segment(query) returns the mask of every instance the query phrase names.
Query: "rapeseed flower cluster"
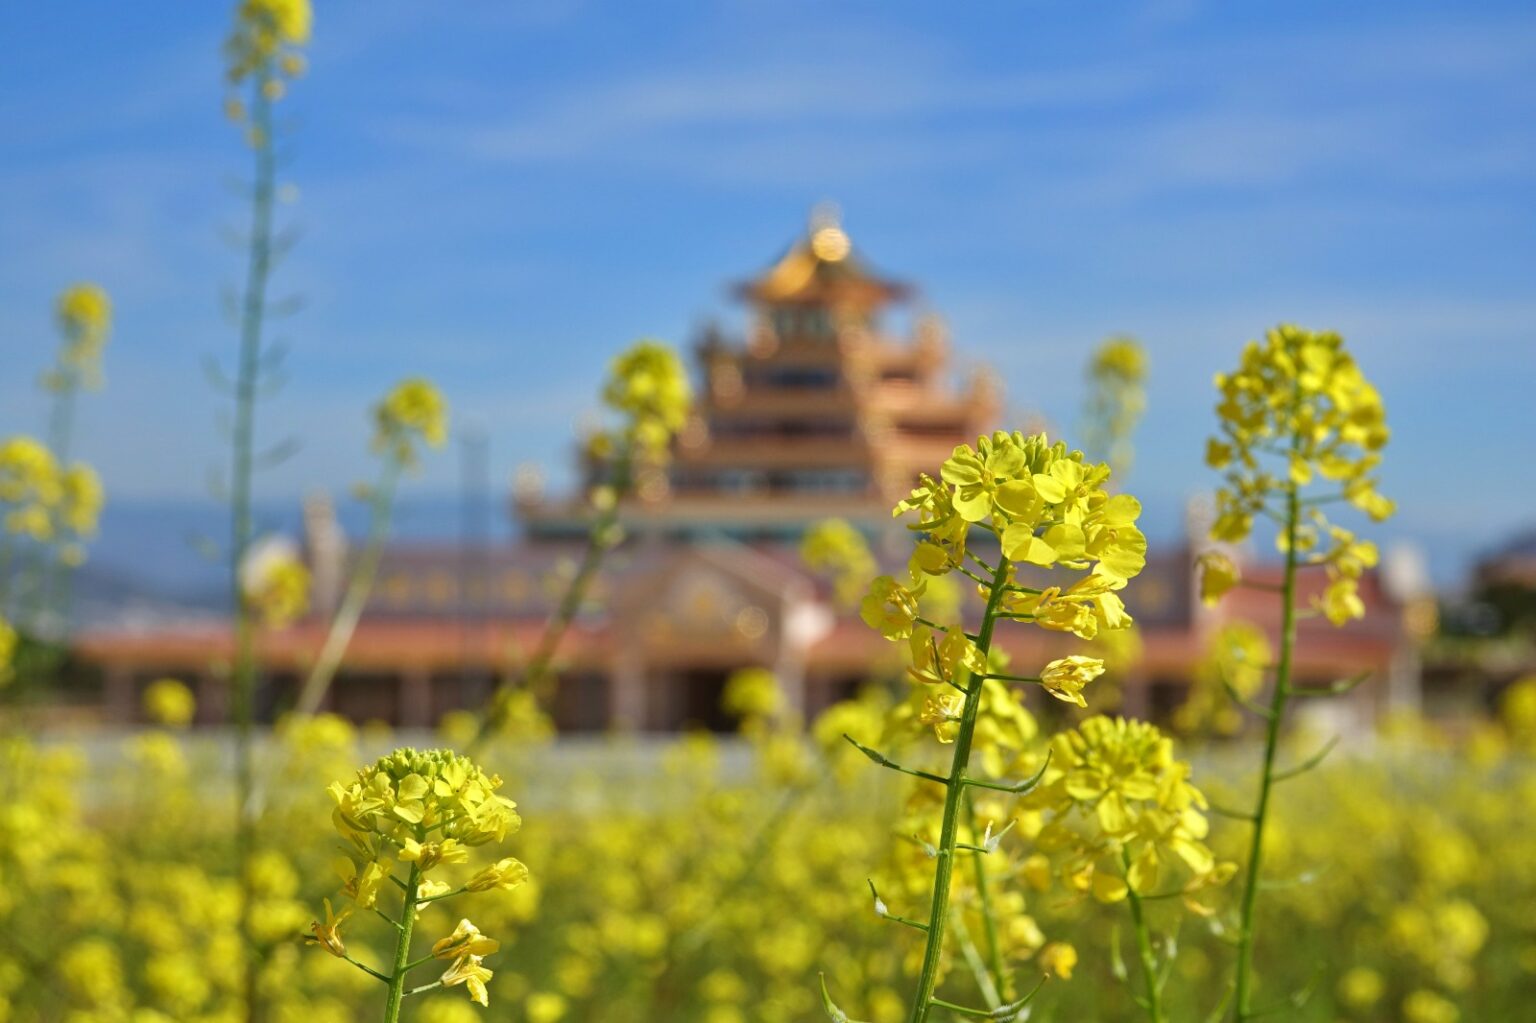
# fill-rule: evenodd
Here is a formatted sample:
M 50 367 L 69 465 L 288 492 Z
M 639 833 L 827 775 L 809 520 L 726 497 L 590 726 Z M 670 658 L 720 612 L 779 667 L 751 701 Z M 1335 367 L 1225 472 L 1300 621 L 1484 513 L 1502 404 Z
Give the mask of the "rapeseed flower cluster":
M 17 435 L 0 442 L 0 507 L 4 507 L 3 524 L 5 532 L 16 538 L 51 548 L 59 561 L 73 566 L 84 562 L 84 541 L 95 535 L 104 501 L 104 490 L 95 469 L 82 461 L 62 466 L 47 445 L 31 436 Z
M 1122 478 L 1130 469 L 1134 454 L 1132 440 L 1137 426 L 1146 409 L 1145 383 L 1147 374 L 1147 355 L 1135 338 L 1117 336 L 1107 339 L 1094 350 L 1088 365 L 1088 398 L 1084 425 L 1087 450 L 1103 457 Z
M 143 692 L 142 703 L 145 716 L 152 721 L 170 728 L 183 728 L 191 723 L 196 713 L 196 701 L 193 693 L 185 684 L 173 678 L 161 678 L 149 684 Z
M 19 636 L 14 626 L 4 617 L 0 615 L 0 686 L 4 686 L 12 680 L 13 674 L 13 664 L 19 643 Z
M 312 12 L 309 0 L 240 0 L 235 11 L 235 25 L 225 45 L 227 79 L 231 85 L 238 85 L 249 79 L 255 78 L 266 101 L 276 101 L 284 95 L 283 80 L 301 76 L 306 68 L 301 49 L 309 43 L 312 29 Z M 237 118 L 244 117 L 238 104 L 231 106 L 230 113 Z
M 14 436 L 0 443 L 0 500 L 6 507 L 4 525 L 7 532 L 40 541 L 48 541 L 54 537 L 54 509 L 62 502 L 64 489 L 59 467 L 51 451 L 41 442 L 29 436 Z
M 1146 539 L 1135 523 L 1141 508 L 1135 498 L 1107 491 L 1110 469 L 1045 438 L 1001 431 L 956 448 L 936 478 L 926 475 L 894 514 L 910 514 L 916 539 L 905 577 L 878 576 L 859 605 L 866 624 L 907 648 L 907 674 L 918 684 L 892 709 L 880 744 L 888 749 L 925 729 L 954 750 L 944 773 L 908 766 L 848 735 L 851 744 L 877 763 L 915 778 L 900 830 L 914 837 L 895 874 L 903 904 L 930 905 L 926 924 L 892 909 L 871 882 L 878 916 L 925 932 L 909 1019 L 921 1023 L 934 1008 L 967 1012 L 936 994 L 954 960 L 944 936 L 954 925 L 962 935 L 983 934 L 985 949 L 960 937 L 976 986 L 992 1012 L 1020 1012 L 1033 994 L 1016 991 L 1012 964 L 1036 954 L 1047 944 L 1020 891 L 998 882 L 1024 869 L 1002 839 L 1014 827 L 1032 835 L 1042 831 L 1041 808 L 1010 808 L 1005 796 L 1029 793 L 1049 776 L 1050 761 L 1032 746 L 1039 729 L 1014 686 L 1035 684 L 1057 700 L 1086 707 L 1085 688 L 1105 671 L 1102 659 L 1076 654 L 1050 661 L 1037 675 L 1008 675 L 1005 655 L 993 646 L 996 627 L 1014 620 L 1092 640 L 1133 624 L 1119 593 L 1145 566 Z M 935 619 L 928 586 L 955 576 L 969 577 L 985 607 L 978 625 L 967 628 L 956 605 Z M 1158 831 L 1159 846 L 1144 836 L 1136 850 L 1182 847 L 1195 823 L 1181 814 L 1199 795 L 1193 788 L 1170 786 L 1165 801 L 1176 820 Z M 1060 942 L 1041 963 L 1061 975 L 1073 971 L 1070 947 Z M 834 1020 L 847 1018 L 827 991 L 824 1006 Z M 1025 780 L 1011 783 L 986 779 L 1022 772 Z M 1127 827 L 1133 811 L 1127 803 L 1120 824 Z M 962 855 L 971 860 L 972 870 L 954 863 Z M 986 774 L 969 774 L 973 758 Z
M 514 802 L 496 792 L 503 782 L 466 758 L 446 749 L 419 751 L 403 747 L 359 772 L 352 784 L 333 783 L 328 790 L 335 802 L 331 822 L 344 841 L 345 856 L 335 861 L 344 897 L 352 903 L 337 913 L 326 899 L 324 919 L 311 924 L 312 941 L 339 958 L 345 958 L 390 987 L 385 1019 L 392 1023 L 398 1018 L 406 972 L 426 961 L 409 962 L 413 925 L 420 907 L 462 894 L 515 890 L 529 879 L 528 869 L 516 858 L 502 858 L 455 884 L 443 880 L 443 869 L 467 863 L 474 848 L 501 842 L 522 825 Z M 464 986 L 472 1002 L 488 1005 L 488 983 L 494 974 L 483 962 L 500 944 L 465 917 L 450 934 L 434 943 L 430 957 L 449 964 L 433 987 Z M 402 893 L 393 966 L 387 974 L 358 963 L 349 956 L 340 930 L 356 910 L 375 910 L 382 894 L 393 894 L 392 884 Z M 396 875 L 397 866 L 407 873 L 404 879 Z
M 989 533 L 1007 561 L 998 610 L 1006 617 L 1091 639 L 1102 629 L 1123 629 L 1133 621 L 1116 593 L 1145 566 L 1146 539 L 1135 524 L 1141 505 L 1132 497 L 1107 493 L 1108 466 L 1085 464 L 1081 452 L 1067 452 L 1064 442 L 1051 445 L 1045 436 L 999 433 L 979 439 L 976 449 L 963 444 L 943 466 L 939 480 L 926 476 L 910 498 L 897 506 L 897 514 L 916 513 L 917 519 L 908 526 L 919 534 L 904 583 L 886 575 L 876 579 L 860 608 L 865 620 L 889 639 L 908 638 L 918 622 L 918 600 L 931 578 L 955 572 L 975 576 L 970 563 L 987 564 L 968 545 L 973 531 Z M 1072 583 L 1041 588 L 1019 585 L 1020 564 L 1083 573 Z
M 385 453 L 402 466 L 413 466 L 417 460 L 416 444 L 422 443 L 432 448 L 441 448 L 446 441 L 448 433 L 448 407 L 443 395 L 431 381 L 417 376 L 397 383 L 374 408 L 375 433 L 373 442 L 374 450 Z
M 1236 936 L 1238 953 L 1233 995 L 1236 1023 L 1245 1023 L 1261 1011 L 1254 1006 L 1257 903 L 1273 788 L 1320 764 L 1331 744 L 1287 772 L 1276 769 L 1276 755 L 1289 701 L 1295 696 L 1330 696 L 1349 690 L 1353 682 L 1311 691 L 1293 687 L 1291 672 L 1298 622 L 1299 568 L 1323 567 L 1327 583 L 1311 599 L 1316 611 L 1337 627 L 1366 614 L 1357 581 L 1378 561 L 1377 547 L 1327 517 L 1324 507 L 1344 502 L 1378 522 L 1392 515 L 1395 506 L 1376 489 L 1381 452 L 1390 437 L 1379 392 L 1364 376 L 1338 334 L 1284 325 L 1269 331 L 1262 342 L 1249 342 L 1235 371 L 1217 375 L 1219 436 L 1207 440 L 1206 461 L 1223 474 L 1210 538 L 1229 545 L 1247 539 L 1258 515 L 1278 522 L 1277 545 L 1284 558 L 1284 580 L 1275 590 L 1280 594 L 1280 646 L 1267 705 L 1256 702 L 1241 690 L 1245 677 L 1255 690 L 1262 681 L 1262 667 L 1223 681 L 1235 703 L 1264 720 L 1266 728 L 1257 793 L 1252 806 L 1234 814 L 1252 825 Z M 1201 556 L 1201 597 L 1211 603 L 1242 582 L 1234 560 L 1223 550 Z
M 840 605 L 857 606 L 870 578 L 878 572 L 877 564 L 865 537 L 855 526 L 843 519 L 829 519 L 818 522 L 806 531 L 800 546 L 801 559 L 809 569 L 832 580 L 834 595 Z
M 603 402 L 626 418 L 620 438 L 604 437 L 603 442 L 609 446 L 621 441 L 643 459 L 658 460 L 665 457 L 672 439 L 683 426 L 691 406 L 692 390 L 685 367 L 670 346 L 656 341 L 642 340 L 614 359 L 603 395 Z
M 59 391 L 78 382 L 88 387 L 98 387 L 101 381 L 101 359 L 112 326 L 112 307 L 107 291 L 92 283 L 82 283 L 71 286 L 61 293 L 56 303 L 56 317 L 63 341 L 59 354 L 59 367 L 44 375 L 44 387 L 51 391 Z
M 1210 534 L 1217 542 L 1236 543 L 1248 538 L 1257 515 L 1266 514 L 1284 521 L 1287 513 L 1270 502 L 1295 496 L 1302 517 L 1294 531 L 1296 554 L 1308 564 L 1324 566 L 1329 581 L 1318 601 L 1319 609 L 1336 626 L 1365 614 L 1356 588 L 1361 574 L 1377 563 L 1377 548 L 1329 520 L 1323 508 L 1333 501 L 1344 501 L 1379 522 L 1393 515 L 1395 505 L 1377 491 L 1377 469 L 1390 434 L 1379 392 L 1363 375 L 1338 334 L 1282 325 L 1246 347 L 1238 370 L 1218 375 L 1220 436 L 1207 441 L 1206 461 L 1224 474 L 1225 485 L 1217 492 L 1217 515 Z M 1202 566 L 1216 577 L 1201 584 L 1203 594 L 1214 598 L 1237 581 L 1230 560 L 1211 556 Z M 1283 553 L 1288 541 L 1283 532 L 1278 539 Z M 1310 496 L 1320 486 L 1325 492 Z
M 1048 820 L 1035 839 L 1042 851 L 1059 856 L 1059 879 L 1068 891 L 1090 895 L 1102 902 L 1119 902 L 1132 892 L 1145 897 L 1167 885 L 1174 866 L 1181 864 L 1185 874 L 1183 890 L 1190 895 L 1231 878 L 1235 865 L 1218 863 L 1204 841 L 1209 831 L 1205 797 L 1190 781 L 1190 765 L 1174 757 L 1172 740 L 1153 725 L 1138 720 L 1097 716 L 1052 739 L 1050 762 L 1039 786 L 1024 798 L 1025 806 L 1045 812 Z M 1186 902 L 1194 912 L 1209 912 L 1191 897 Z
M 279 537 L 272 537 L 252 545 L 240 567 L 239 580 L 243 599 L 260 620 L 270 627 L 280 627 L 290 624 L 303 616 L 309 608 L 311 578 L 308 568 L 291 542 Z

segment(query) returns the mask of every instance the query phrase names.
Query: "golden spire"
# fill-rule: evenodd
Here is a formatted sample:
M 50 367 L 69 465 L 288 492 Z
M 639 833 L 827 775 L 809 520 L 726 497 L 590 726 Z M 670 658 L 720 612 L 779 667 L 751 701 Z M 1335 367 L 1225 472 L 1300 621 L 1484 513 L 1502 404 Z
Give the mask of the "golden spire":
M 835 203 L 827 201 L 818 204 L 811 213 L 809 229 L 811 251 L 819 260 L 831 263 L 840 262 L 848 256 L 851 250 L 851 241 L 840 225 L 840 209 Z

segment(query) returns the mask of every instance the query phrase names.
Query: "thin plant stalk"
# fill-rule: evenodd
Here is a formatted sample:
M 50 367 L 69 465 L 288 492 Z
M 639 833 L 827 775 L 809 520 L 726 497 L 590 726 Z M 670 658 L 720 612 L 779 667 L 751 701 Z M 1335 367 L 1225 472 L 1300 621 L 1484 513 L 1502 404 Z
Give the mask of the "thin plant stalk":
M 15 541 L 13 535 L 8 532 L 0 533 L 0 613 L 4 613 L 9 617 L 11 589 L 12 563 L 15 558 Z
M 962 956 L 971 972 L 984 1002 L 993 1011 L 1003 1006 L 1002 996 L 996 987 L 991 968 L 984 960 L 962 918 L 957 917 L 952 921 L 955 934 Z
M 400 460 L 386 455 L 386 460 L 370 500 L 370 522 L 365 546 L 351 575 L 342 600 L 333 618 L 319 654 L 300 692 L 295 709 L 300 716 L 312 716 L 320 709 L 353 637 L 373 586 L 385 543 L 389 534 L 394 492 L 401 468 Z
M 978 900 L 978 906 L 983 922 L 983 932 L 987 947 L 987 964 L 995 991 L 1000 999 L 1006 1001 L 1010 995 L 1009 976 L 1004 964 L 996 920 L 991 901 L 985 856 L 979 853 L 972 856 Z M 968 823 L 973 835 L 979 834 L 971 792 L 967 791 L 965 797 Z
M 538 645 L 519 677 L 505 677 L 490 697 L 476 733 L 468 745 L 466 752 L 473 752 L 500 729 L 506 714 L 506 699 L 519 684 L 526 686 L 544 701 L 552 697 L 551 664 L 563 638 L 584 602 L 603 559 L 612 546 L 611 538 L 617 523 L 621 504 L 631 484 L 633 452 L 628 441 L 623 441 L 618 452 L 612 483 L 613 500 L 599 509 L 588 532 L 581 561 L 553 614 L 547 620 Z
M 234 638 L 231 713 L 235 733 L 236 859 L 240 889 L 240 931 L 245 951 L 245 995 L 249 1020 L 259 1019 L 256 946 L 251 931 L 251 913 L 254 897 L 248 865 L 255 844 L 252 796 L 254 786 L 253 733 L 255 674 L 255 622 L 241 587 L 240 572 L 253 538 L 252 487 L 255 418 L 267 289 L 271 270 L 274 191 L 276 173 L 272 137 L 272 109 L 264 91 L 271 72 L 265 69 L 253 82 L 251 110 L 254 160 L 254 179 L 246 281 L 242 301 L 232 437 L 230 579 L 233 604 Z
M 69 600 L 70 567 L 62 561 L 59 550 L 45 554 L 36 596 L 36 606 L 33 618 L 35 630 L 41 631 L 57 613 L 60 637 L 66 630 Z M 60 382 L 49 417 L 48 444 L 61 470 L 67 469 L 72 445 L 76 397 L 80 386 L 79 371 L 68 365 L 61 365 L 58 370 Z
M 398 1023 L 401 1004 L 406 992 L 404 987 L 409 964 L 410 948 L 418 901 L 417 893 L 421 874 L 419 864 L 412 863 L 403 894 L 401 914 L 396 926 L 398 933 L 393 965 L 388 981 L 388 995 L 385 1008 L 384 1023 Z
M 1142 1003 L 1150 1023 L 1166 1023 L 1166 1017 L 1162 1003 L 1161 985 L 1142 898 L 1132 886 L 1128 886 L 1128 900 L 1132 916 L 1144 988 Z M 1130 866 L 1129 857 L 1125 856 L 1126 868 Z
M 59 369 L 62 381 L 56 393 L 56 399 L 50 412 L 48 440 L 50 449 L 61 466 L 68 464 L 72 442 L 75 399 L 79 386 L 78 371 L 66 366 Z
M 1271 699 L 1267 714 L 1266 734 L 1258 796 L 1252 819 L 1253 828 L 1246 868 L 1240 915 L 1234 1010 L 1238 1023 L 1252 1018 L 1253 968 L 1255 933 L 1255 915 L 1259 885 L 1263 842 L 1275 778 L 1275 763 L 1280 733 L 1289 696 L 1296 628 L 1295 590 L 1298 563 L 1296 543 L 1301 511 L 1297 485 L 1291 481 L 1286 488 L 1285 549 L 1280 650 Z M 1293 436 L 1292 451 L 1298 446 Z
M 964 703 L 956 735 L 950 772 L 945 780 L 946 793 L 939 842 L 937 847 L 934 885 L 926 941 L 918 983 L 909 1015 L 910 1023 L 925 1023 L 934 1004 L 943 942 L 947 931 L 950 890 L 958 837 L 960 812 L 965 801 L 970 754 L 985 680 L 978 675 L 966 679 Z M 1006 590 L 1008 559 L 1000 556 L 976 643 L 983 659 L 989 653 L 999 605 Z

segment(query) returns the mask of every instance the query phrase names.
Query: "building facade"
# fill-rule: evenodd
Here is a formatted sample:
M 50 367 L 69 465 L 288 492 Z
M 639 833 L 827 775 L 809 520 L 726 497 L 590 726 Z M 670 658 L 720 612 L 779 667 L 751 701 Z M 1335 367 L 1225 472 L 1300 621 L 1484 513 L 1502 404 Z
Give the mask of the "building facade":
M 938 318 L 911 314 L 912 288 L 874 273 L 835 220 L 822 216 L 766 271 L 734 289 L 748 316 L 739 339 L 708 327 L 696 343 L 698 400 L 667 465 L 641 469 L 619 515 L 627 540 L 607 558 L 590 597 L 561 644 L 555 716 L 562 730 L 726 728 L 718 700 L 728 674 L 746 665 L 772 668 L 794 701 L 809 713 L 850 694 L 873 675 L 894 673 L 894 650 L 798 561 L 797 545 L 808 526 L 835 516 L 863 530 L 881 562 L 903 565 L 911 539 L 890 512 L 924 470 L 932 472 L 954 449 L 999 425 L 1001 390 L 987 370 L 956 382 L 949 338 Z M 537 642 L 583 544 L 588 511 L 582 498 L 552 499 L 525 485 L 510 500 L 521 527 L 517 541 L 505 546 L 394 544 L 384 551 L 375 586 L 329 698 L 330 708 L 355 718 L 427 727 L 452 710 L 474 708 Z M 1126 709 L 1157 715 L 1176 705 L 1212 633 L 1228 615 L 1275 621 L 1274 597 L 1258 590 L 1234 593 L 1218 614 L 1195 598 L 1191 543 L 1154 552 L 1126 596 L 1140 628 L 1141 656 L 1124 681 Z M 223 721 L 231 637 L 223 626 L 98 630 L 79 637 L 81 654 L 104 672 L 107 716 L 131 721 L 146 682 L 167 674 L 195 680 L 203 720 Z M 290 704 L 327 630 L 353 555 L 326 498 L 306 505 L 304 546 L 315 580 L 314 611 L 305 621 L 261 636 L 260 712 L 269 720 Z M 1362 584 L 1368 617 L 1344 631 L 1304 623 L 1299 674 L 1317 682 L 1368 670 L 1387 675 L 1399 669 L 1405 636 L 1397 603 L 1372 576 Z M 1017 663 L 1038 663 L 1078 648 L 1074 639 L 1036 630 L 1009 630 Z M 887 325 L 905 313 L 911 328 L 898 337 Z M 588 483 L 599 477 L 600 465 L 582 465 Z

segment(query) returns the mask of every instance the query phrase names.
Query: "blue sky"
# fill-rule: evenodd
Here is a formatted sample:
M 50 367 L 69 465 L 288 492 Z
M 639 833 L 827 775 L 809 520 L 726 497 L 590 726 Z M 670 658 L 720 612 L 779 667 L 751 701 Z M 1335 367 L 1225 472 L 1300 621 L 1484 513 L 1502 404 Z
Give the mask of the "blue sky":
M 1211 416 L 1210 374 L 1235 360 L 1238 344 L 1280 319 L 1343 330 L 1384 393 L 1396 432 L 1385 476 L 1403 511 L 1387 533 L 1425 543 L 1440 574 L 1536 518 L 1536 476 L 1528 466 L 1536 420 L 1536 12 L 1524 4 L 1311 3 L 969 4 L 455 2 L 320 0 L 309 74 L 283 104 L 291 128 L 289 176 L 301 193 L 285 214 L 304 234 L 275 288 L 307 304 L 277 331 L 290 344 L 290 385 L 263 410 L 265 437 L 301 436 L 303 451 L 260 483 L 273 502 L 368 474 L 366 407 L 393 379 L 422 372 L 442 382 L 459 420 L 487 433 L 497 481 L 526 460 L 559 470 L 609 354 L 643 333 L 685 343 L 707 317 L 740 323 L 722 287 L 772 260 L 820 199 L 838 200 L 855 243 L 881 268 L 920 284 L 926 304 L 947 317 L 963 362 L 988 361 L 1003 375 L 1012 409 L 1074 426 L 1086 351 L 1110 331 L 1137 334 L 1152 353 L 1151 403 L 1132 487 L 1170 530 L 1185 496 L 1211 484 L 1198 456 Z M 118 304 L 106 391 L 85 403 L 80 444 L 121 502 L 202 501 L 222 451 L 202 361 L 234 350 L 218 299 L 241 266 L 219 231 L 240 222 L 245 153 L 223 117 L 219 53 L 228 4 L 80 1 L 0 9 L 0 340 L 10 372 L 0 384 L 0 431 L 37 429 L 43 410 L 30 385 L 51 344 L 50 299 L 68 281 L 99 279 Z M 422 497 L 452 491 L 458 459 L 438 455 L 413 487 Z

